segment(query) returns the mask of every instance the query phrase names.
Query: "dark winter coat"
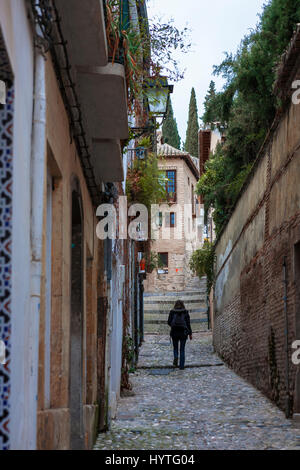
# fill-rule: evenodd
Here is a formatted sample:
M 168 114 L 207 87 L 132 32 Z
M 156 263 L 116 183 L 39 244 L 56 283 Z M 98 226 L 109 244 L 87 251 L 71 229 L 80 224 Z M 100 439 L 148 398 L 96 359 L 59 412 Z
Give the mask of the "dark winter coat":
M 174 309 L 170 311 L 168 320 L 168 324 L 171 328 L 170 335 L 173 338 L 180 339 L 184 339 L 191 335 L 192 335 L 192 331 L 190 321 L 190 317 L 188 311 L 185 309 Z M 187 330 L 181 333 L 177 331 L 172 331 L 172 324 L 173 318 L 176 312 L 181 312 L 185 314 L 185 320 L 187 328 Z

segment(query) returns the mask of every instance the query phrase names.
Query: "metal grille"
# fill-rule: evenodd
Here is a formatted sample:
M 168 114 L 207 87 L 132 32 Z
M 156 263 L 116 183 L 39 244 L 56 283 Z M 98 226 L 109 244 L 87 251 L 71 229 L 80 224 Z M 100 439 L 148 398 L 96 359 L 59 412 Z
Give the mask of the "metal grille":
M 171 170 L 166 172 L 166 176 L 167 180 L 168 180 L 166 184 L 166 188 L 168 199 L 176 200 L 176 170 Z

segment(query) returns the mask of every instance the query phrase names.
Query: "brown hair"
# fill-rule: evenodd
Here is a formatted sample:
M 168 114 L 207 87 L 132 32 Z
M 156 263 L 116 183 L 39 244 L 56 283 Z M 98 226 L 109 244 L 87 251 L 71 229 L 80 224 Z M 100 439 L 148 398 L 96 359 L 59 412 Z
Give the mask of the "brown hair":
M 179 300 L 177 300 L 175 304 L 174 309 L 183 309 L 181 310 L 185 309 L 185 305 L 184 305 L 183 301 Z

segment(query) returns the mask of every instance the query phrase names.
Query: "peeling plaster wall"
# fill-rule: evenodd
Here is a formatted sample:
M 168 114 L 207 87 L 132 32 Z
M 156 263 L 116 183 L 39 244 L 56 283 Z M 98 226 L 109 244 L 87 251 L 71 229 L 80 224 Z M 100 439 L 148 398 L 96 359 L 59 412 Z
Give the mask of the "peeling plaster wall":
M 81 271 L 83 304 L 82 313 L 82 388 L 81 393 L 82 401 L 83 443 L 86 448 L 91 448 L 93 444 L 95 426 L 99 404 L 97 393 L 97 366 L 100 370 L 102 358 L 97 353 L 97 331 L 100 311 L 97 306 L 99 289 L 98 272 L 101 268 L 101 261 L 99 257 L 99 246 L 95 228 L 97 223 L 93 207 L 74 142 L 70 138 L 69 124 L 50 56 L 48 54 L 46 62 L 47 136 L 48 149 L 46 158 L 54 180 L 52 195 L 52 262 L 51 307 L 51 356 L 50 379 L 50 408 L 44 400 L 45 391 L 43 379 L 45 368 L 42 351 L 44 347 L 42 339 L 40 346 L 39 381 L 38 396 L 39 400 L 38 423 L 38 448 L 42 450 L 57 449 L 70 449 L 70 374 L 72 370 L 70 362 L 70 344 L 71 340 L 70 321 L 73 314 L 71 300 L 71 292 L 72 240 L 71 236 L 72 222 L 72 193 L 74 189 L 79 194 L 82 206 L 82 229 L 83 233 L 82 248 L 82 267 Z M 40 334 L 41 340 L 44 334 L 43 320 L 41 321 Z M 45 296 L 41 297 L 42 308 L 45 301 Z

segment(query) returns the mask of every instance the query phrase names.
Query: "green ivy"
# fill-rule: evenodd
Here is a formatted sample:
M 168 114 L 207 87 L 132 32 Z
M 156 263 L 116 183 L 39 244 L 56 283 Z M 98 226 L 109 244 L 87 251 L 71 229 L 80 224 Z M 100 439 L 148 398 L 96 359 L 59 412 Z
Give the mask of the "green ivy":
M 166 199 L 165 173 L 158 168 L 158 160 L 154 153 L 149 152 L 145 160 L 134 159 L 133 168 L 128 170 L 126 185 L 126 193 L 129 203 L 135 203 L 144 204 L 150 212 L 152 204 L 157 204 Z
M 190 268 L 194 274 L 200 278 L 207 275 L 207 290 L 208 294 L 209 294 L 214 283 L 214 266 L 216 257 L 213 244 L 206 240 L 202 248 L 195 251 L 192 256 L 190 262 Z

